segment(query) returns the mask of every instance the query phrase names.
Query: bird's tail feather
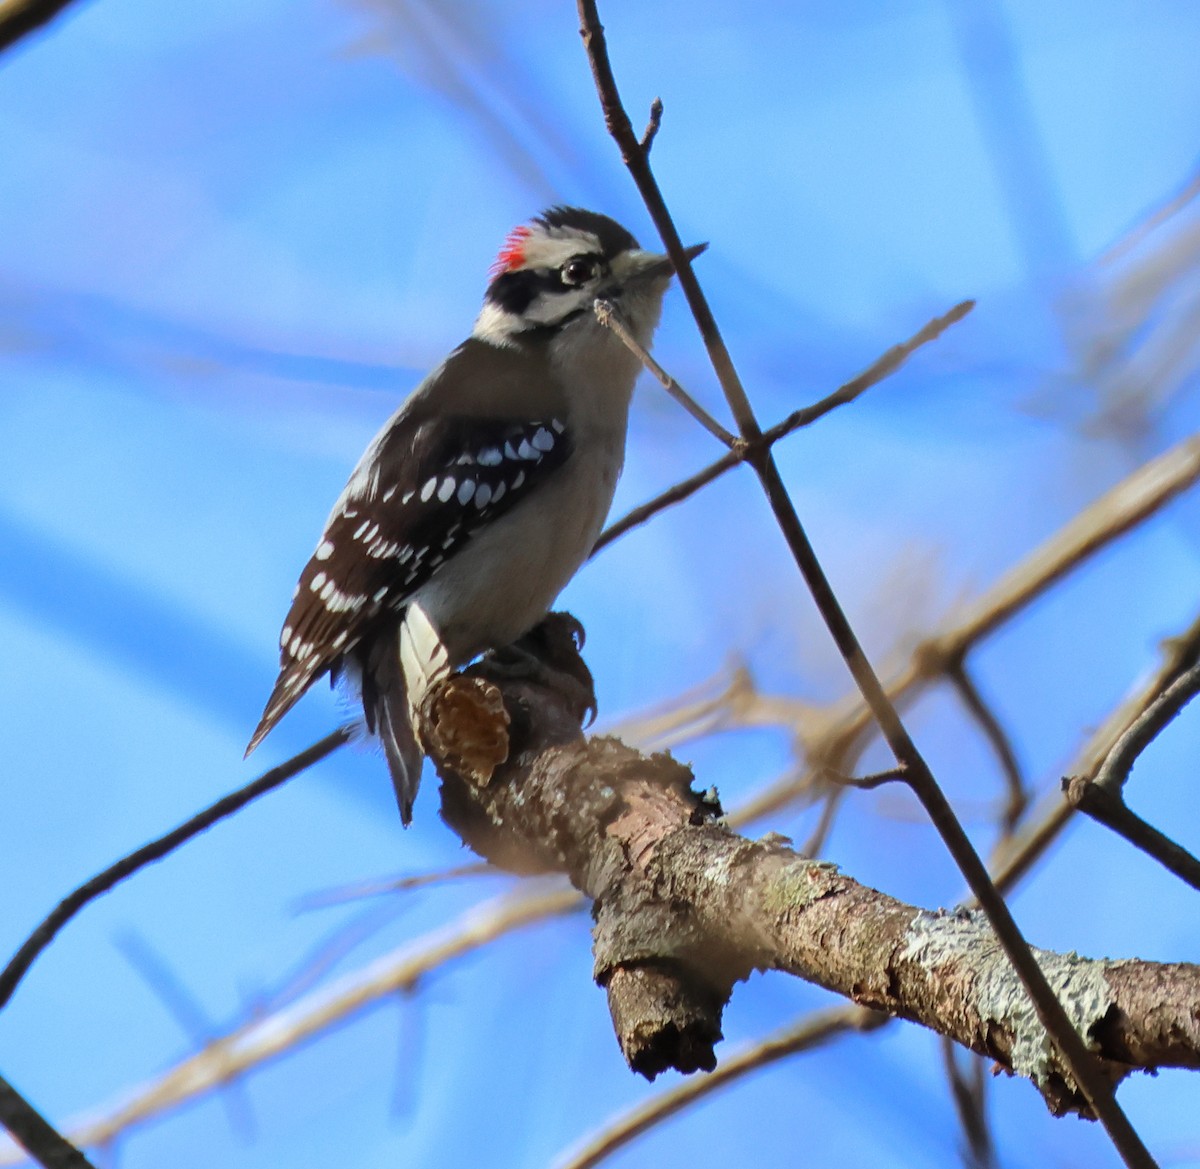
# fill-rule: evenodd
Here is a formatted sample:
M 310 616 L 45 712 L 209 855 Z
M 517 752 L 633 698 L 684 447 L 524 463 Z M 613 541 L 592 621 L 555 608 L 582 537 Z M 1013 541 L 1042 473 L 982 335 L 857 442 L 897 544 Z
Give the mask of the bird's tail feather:
M 412 726 L 410 705 L 402 687 L 392 687 L 381 693 L 376 706 L 376 725 L 390 773 L 402 821 L 405 826 L 411 823 L 413 806 L 419 786 L 424 755 Z
M 402 819 L 406 825 L 411 821 L 413 805 L 420 783 L 423 752 L 414 729 L 421 703 L 429 689 L 449 672 L 449 655 L 435 628 L 419 605 L 413 604 L 408 607 L 396 641 L 371 670 L 371 689 L 364 688 L 364 698 L 369 694 L 368 725 L 373 722 L 384 749 Z

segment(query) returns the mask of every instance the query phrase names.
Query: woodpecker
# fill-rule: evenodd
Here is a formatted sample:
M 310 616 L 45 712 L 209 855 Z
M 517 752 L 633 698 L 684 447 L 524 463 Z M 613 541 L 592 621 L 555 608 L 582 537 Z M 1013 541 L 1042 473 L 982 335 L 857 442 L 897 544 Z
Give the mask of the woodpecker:
M 381 740 L 404 825 L 410 823 L 423 757 L 413 722 L 423 696 L 439 678 L 487 650 L 509 644 L 536 625 L 589 554 L 603 526 L 623 463 L 629 407 L 639 368 L 638 358 L 594 314 L 597 298 L 612 301 L 643 348 L 651 342 L 673 269 L 667 257 L 641 250 L 631 233 L 604 214 L 558 205 L 510 232 L 496 260 L 472 334 L 420 383 L 368 446 L 333 508 L 314 553 L 302 573 L 280 639 L 281 670 L 246 753 L 255 748 L 319 677 L 346 678 L 359 690 L 367 729 Z

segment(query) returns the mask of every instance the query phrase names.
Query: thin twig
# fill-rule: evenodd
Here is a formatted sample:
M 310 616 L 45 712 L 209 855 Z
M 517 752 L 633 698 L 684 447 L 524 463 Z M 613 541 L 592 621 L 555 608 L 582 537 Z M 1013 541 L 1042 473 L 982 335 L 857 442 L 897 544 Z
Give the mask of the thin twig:
M 906 770 L 903 764 L 890 769 L 860 777 L 845 775 L 830 767 L 823 767 L 822 776 L 838 786 L 865 790 L 874 790 L 888 783 L 897 782 L 907 782 Z
M 657 379 L 669 395 L 711 434 L 728 448 L 733 449 L 738 445 L 738 440 L 724 427 L 679 384 L 634 337 L 617 307 L 612 301 L 598 297 L 594 303 L 594 312 L 600 323 L 611 330 Z
M 73 1144 L 68 1141 L 6 1080 L 0 1075 L 0 1123 L 26 1151 L 46 1169 L 94 1169 L 93 1165 Z
M 1163 662 L 1153 676 L 1130 694 L 1090 737 L 1078 753 L 1072 772 L 1077 776 L 1094 777 L 1127 730 L 1178 676 L 1200 662 L 1200 616 L 1181 635 L 1165 643 L 1166 652 Z M 1021 832 L 1002 842 L 994 852 L 991 863 L 997 884 L 1004 888 L 1012 888 L 1042 855 L 1063 829 L 1076 810 L 1057 788 L 1043 802 L 1043 806 L 1038 814 L 1027 817 L 1028 824 Z
M 815 554 L 792 503 L 769 447 L 747 456 L 762 485 L 772 511 L 822 617 L 896 759 L 906 768 L 907 780 L 984 910 L 1002 947 L 1031 997 L 1039 1018 L 1059 1048 L 1073 1077 L 1128 1166 L 1147 1169 L 1155 1163 L 1118 1103 L 1031 952 L 1014 919 L 866 657 Z M 702 289 L 686 257 L 681 240 L 645 154 L 640 149 L 619 96 L 595 0 L 577 0 L 582 35 L 607 126 L 663 240 L 742 438 L 749 444 L 762 436 L 759 424 Z
M 983 698 L 968 671 L 963 660 L 947 667 L 947 677 L 956 690 L 964 706 L 992 748 L 1000 765 L 1007 789 L 1007 798 L 1001 825 L 1004 832 L 1012 832 L 1028 804 L 1028 793 L 1012 742 L 995 713 Z
M 1071 805 L 1124 838 L 1130 844 L 1144 852 L 1192 887 L 1200 891 L 1200 860 L 1177 843 L 1133 812 L 1126 804 L 1120 791 L 1114 791 L 1081 777 L 1067 777 L 1062 780 L 1062 789 Z
M 958 303 L 946 313 L 929 321 L 909 339 L 893 346 L 864 371 L 816 403 L 797 410 L 764 433 L 760 441 L 766 445 L 771 445 L 798 429 L 810 425 L 838 407 L 848 404 L 897 371 L 916 350 L 938 338 L 944 331 L 967 315 L 976 303 L 970 300 Z M 744 449 L 729 452 L 705 468 L 674 485 L 612 524 L 601 535 L 592 551 L 593 556 L 602 548 L 667 508 L 681 502 L 744 461 L 745 453 Z
M 872 1030 L 888 1020 L 888 1016 L 860 1007 L 846 1006 L 818 1012 L 764 1039 L 726 1056 L 715 1070 L 702 1077 L 691 1077 L 630 1110 L 606 1125 L 577 1149 L 556 1162 L 555 1169 L 591 1169 L 657 1124 L 751 1072 L 796 1054 L 817 1048 L 848 1032 Z
M 661 98 L 655 97 L 651 103 L 649 120 L 639 144 L 644 154 L 648 155 L 652 147 L 655 138 L 660 128 L 664 109 Z
M 1200 691 L 1200 663 L 1180 673 L 1131 723 L 1115 743 L 1092 780 L 1085 775 L 1064 778 L 1062 788 L 1070 804 L 1120 835 L 1130 843 L 1149 855 L 1194 888 L 1200 889 L 1200 860 L 1131 810 L 1124 801 L 1124 786 L 1138 757 Z
M 312 746 L 238 790 L 227 795 L 167 833 L 122 858 L 74 890 L 39 924 L 0 973 L 0 1010 L 5 1006 L 32 964 L 58 933 L 81 909 L 141 869 L 165 857 L 181 845 L 329 755 L 350 739 L 350 728 L 339 728 Z
M 1180 675 L 1149 705 L 1141 716 L 1135 720 L 1116 743 L 1092 782 L 1113 794 L 1121 792 L 1138 757 L 1181 712 L 1200 690 L 1200 663 Z

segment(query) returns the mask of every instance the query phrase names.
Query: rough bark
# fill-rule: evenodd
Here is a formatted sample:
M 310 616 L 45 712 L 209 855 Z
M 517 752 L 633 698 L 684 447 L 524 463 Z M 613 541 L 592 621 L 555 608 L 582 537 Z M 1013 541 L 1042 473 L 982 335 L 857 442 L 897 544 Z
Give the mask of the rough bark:
M 714 1067 L 723 1009 L 735 983 L 756 970 L 779 970 L 821 985 L 860 1004 L 922 1024 L 1035 1081 L 1054 1113 L 1088 1111 L 1082 1097 L 1059 1063 L 1029 1000 L 983 917 L 971 912 L 926 912 L 860 884 L 831 864 L 809 860 L 772 837 L 755 842 L 725 828 L 715 799 L 692 791 L 692 774 L 668 755 L 642 755 L 612 737 L 585 738 L 581 726 L 591 706 L 591 680 L 577 652 L 578 625 L 555 614 L 528 641 L 546 667 L 532 670 L 527 655 L 492 656 L 438 689 L 424 709 L 423 734 L 442 776 L 443 817 L 480 855 L 514 870 L 562 872 L 593 901 L 595 978 L 606 990 L 618 1040 L 632 1068 L 651 1078 L 669 1066 L 685 1072 Z M 1115 1081 L 1134 1068 L 1200 1067 L 1200 966 L 1101 960 L 1037 951 L 1038 960 L 1078 1029 Z M 480 739 L 492 745 L 482 753 L 469 747 Z

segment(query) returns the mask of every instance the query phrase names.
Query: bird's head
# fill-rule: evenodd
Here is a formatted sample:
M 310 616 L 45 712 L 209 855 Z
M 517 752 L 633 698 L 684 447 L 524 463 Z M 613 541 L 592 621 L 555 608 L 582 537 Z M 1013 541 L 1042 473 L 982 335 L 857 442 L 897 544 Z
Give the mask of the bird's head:
M 639 341 L 648 344 L 660 312 L 662 299 L 674 270 L 667 256 L 641 249 L 631 233 L 608 216 L 578 208 L 557 205 L 509 234 L 491 270 L 491 278 L 473 335 L 499 345 L 510 344 L 524 335 L 552 335 L 566 328 L 601 328 L 594 315 L 594 303 L 601 298 L 614 302 Z

